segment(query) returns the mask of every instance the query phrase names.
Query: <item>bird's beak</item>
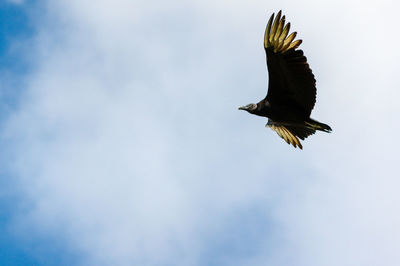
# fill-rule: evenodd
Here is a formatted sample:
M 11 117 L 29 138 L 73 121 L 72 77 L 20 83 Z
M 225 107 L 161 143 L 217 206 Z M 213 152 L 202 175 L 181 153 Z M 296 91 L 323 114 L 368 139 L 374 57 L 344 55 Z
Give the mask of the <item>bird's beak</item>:
M 246 110 L 246 107 L 245 106 L 242 106 L 238 107 L 238 110 Z

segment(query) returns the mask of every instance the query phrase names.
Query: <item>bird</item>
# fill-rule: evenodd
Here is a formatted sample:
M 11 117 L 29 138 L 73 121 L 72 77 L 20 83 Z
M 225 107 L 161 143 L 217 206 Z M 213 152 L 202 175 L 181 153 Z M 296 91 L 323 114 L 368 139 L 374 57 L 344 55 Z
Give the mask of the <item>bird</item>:
M 239 107 L 238 110 L 244 110 L 252 114 L 268 118 L 266 127 L 272 129 L 283 139 L 290 145 L 304 149 L 299 139 L 303 140 L 317 131 L 321 131 L 330 133 L 332 130 L 330 126 L 310 118 L 310 115 L 316 101 L 316 81 L 305 56 L 302 50 L 298 49 L 303 40 L 295 40 L 297 32 L 293 32 L 289 35 L 290 27 L 290 23 L 285 23 L 285 16 L 282 16 L 282 11 L 279 11 L 274 19 L 275 13 L 272 14 L 268 21 L 265 32 L 264 39 L 264 46 L 266 54 L 266 58 L 269 77 L 267 96 L 256 104 L 252 103 Z

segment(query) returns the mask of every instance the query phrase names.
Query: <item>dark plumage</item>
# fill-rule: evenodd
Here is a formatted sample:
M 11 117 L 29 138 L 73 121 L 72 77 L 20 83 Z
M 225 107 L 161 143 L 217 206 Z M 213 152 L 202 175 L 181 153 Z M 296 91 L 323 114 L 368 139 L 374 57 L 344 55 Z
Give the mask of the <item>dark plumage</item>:
M 281 10 L 274 19 L 274 13 L 269 19 L 265 33 L 264 42 L 264 47 L 266 52 L 269 77 L 269 83 L 267 96 L 257 104 L 250 104 L 238 108 L 241 110 L 245 110 L 252 114 L 269 118 L 266 126 L 272 129 L 289 144 L 302 149 L 302 146 L 298 138 L 302 140 L 315 133 L 316 130 L 327 132 L 331 132 L 331 128 L 327 125 L 319 122 L 310 118 L 310 115 L 316 100 L 316 81 L 304 55 L 302 50 L 296 50 L 302 42 L 301 40 L 294 40 L 297 33 L 295 32 L 288 35 L 290 28 L 290 23 L 285 24 L 285 16 L 281 17 Z

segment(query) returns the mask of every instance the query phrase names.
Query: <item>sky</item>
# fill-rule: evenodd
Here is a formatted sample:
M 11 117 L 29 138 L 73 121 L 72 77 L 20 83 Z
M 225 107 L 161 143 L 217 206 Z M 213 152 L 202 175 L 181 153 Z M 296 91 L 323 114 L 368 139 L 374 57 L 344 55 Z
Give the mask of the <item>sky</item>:
M 62 0 L 56 1 L 2 0 L 0 7 L 0 265 L 249 265 L 348 266 L 397 265 L 400 258 L 400 204 L 398 164 L 399 98 L 398 60 L 400 53 L 396 46 L 399 42 L 397 12 L 400 6 L 396 1 L 316 1 L 260 1 L 194 0 L 188 1 L 98 0 Z M 266 71 L 263 35 L 269 15 L 281 9 L 302 42 L 301 46 L 317 80 L 317 101 L 311 117 L 332 126 L 332 134 L 320 132 L 303 141 L 303 151 L 289 146 L 271 130 L 264 127 L 266 120 L 237 110 L 238 106 L 260 101 L 266 94 L 268 76 Z

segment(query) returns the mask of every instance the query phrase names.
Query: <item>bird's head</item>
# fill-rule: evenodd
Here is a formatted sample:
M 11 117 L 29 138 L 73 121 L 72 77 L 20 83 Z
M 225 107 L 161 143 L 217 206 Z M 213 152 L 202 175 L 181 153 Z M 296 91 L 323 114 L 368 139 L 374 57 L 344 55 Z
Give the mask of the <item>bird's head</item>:
M 254 112 L 257 108 L 257 104 L 252 103 L 245 106 L 242 106 L 237 109 L 242 110 L 244 110 L 249 112 L 250 113 L 254 113 Z

